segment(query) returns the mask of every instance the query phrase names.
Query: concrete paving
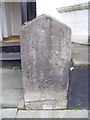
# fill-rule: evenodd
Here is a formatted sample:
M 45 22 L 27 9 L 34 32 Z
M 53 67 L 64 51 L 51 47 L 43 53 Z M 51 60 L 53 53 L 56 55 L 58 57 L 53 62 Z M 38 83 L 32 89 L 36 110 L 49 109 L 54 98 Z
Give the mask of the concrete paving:
M 2 108 L 1 113 L 2 118 L 15 118 L 16 117 L 17 109 L 3 109 Z
M 0 120 L 2 119 L 2 109 L 0 109 Z
M 90 48 L 90 46 L 82 44 L 72 43 L 71 50 L 72 55 L 71 53 L 73 59 L 73 63 L 74 61 L 75 65 L 79 66 L 77 65 L 86 65 L 90 64 L 89 57 L 90 59 L 90 53 L 88 52 Z
M 19 89 L 3 89 L 2 92 L 2 105 L 4 108 L 7 107 L 11 108 L 15 107 L 13 108 L 18 107 L 19 103 L 22 101 L 23 97 L 23 93 L 22 89 L 18 90 Z
M 22 78 L 22 74 L 21 70 L 16 69 L 18 70 L 12 69 L 2 69 L 2 72 L 1 70 L 0 75 L 2 75 L 2 79 L 0 79 L 0 81 L 2 84 L 2 86 L 0 86 L 0 92 L 1 90 L 0 95 L 1 93 L 2 97 L 0 97 L 0 104 L 4 107 L 10 107 L 8 108 L 12 107 L 10 108 L 17 107 L 18 107 L 19 103 L 22 101 L 23 97 L 23 87 Z
M 0 69 L 0 89 L 2 89 L 2 69 Z M 1 95 L 1 94 L 0 93 L 0 95 Z
M 2 74 L 2 88 L 5 89 L 20 89 L 21 88 L 22 90 L 23 86 L 22 78 L 22 74 L 21 70 L 18 69 L 14 70 L 16 69 L 11 69 L 7 68 L 9 69 L 2 69 L 2 73 L 0 75 Z
M 0 89 L 0 108 L 2 108 L 2 89 Z
M 90 110 L 88 110 L 88 119 L 90 120 Z
M 2 109 L 2 111 L 0 111 L 0 113 L 3 119 L 4 118 L 88 118 L 88 111 L 86 110 L 18 110 L 17 112 L 17 109 Z
M 61 110 L 63 111 L 59 110 L 57 111 L 53 111 L 53 114 L 54 118 L 88 118 L 88 111 L 86 110 Z

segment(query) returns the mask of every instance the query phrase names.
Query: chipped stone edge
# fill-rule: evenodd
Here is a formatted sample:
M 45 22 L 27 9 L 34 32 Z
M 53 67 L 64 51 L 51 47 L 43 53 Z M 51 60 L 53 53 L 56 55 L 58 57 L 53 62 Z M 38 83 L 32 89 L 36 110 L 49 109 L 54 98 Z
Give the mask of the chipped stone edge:
M 26 31 L 27 30 L 27 26 L 31 25 L 31 24 L 37 20 L 42 17 L 44 20 L 47 16 L 48 19 L 52 18 L 52 19 L 57 21 L 58 23 L 63 25 L 65 27 L 71 31 L 71 28 L 67 25 L 64 23 L 60 21 L 54 17 L 50 15 L 46 14 L 43 14 L 30 21 L 26 21 L 26 23 L 21 27 L 21 31 Z

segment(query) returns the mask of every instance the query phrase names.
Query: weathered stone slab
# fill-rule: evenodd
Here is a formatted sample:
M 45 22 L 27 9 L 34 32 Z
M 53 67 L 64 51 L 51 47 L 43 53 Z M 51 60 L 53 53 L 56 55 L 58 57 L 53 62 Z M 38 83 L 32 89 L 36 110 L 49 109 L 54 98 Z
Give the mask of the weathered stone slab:
M 33 118 L 54 118 L 52 119 L 57 118 L 68 118 L 69 119 L 70 117 L 70 120 L 75 120 L 72 118 L 77 118 L 79 120 L 88 120 L 88 110 L 19 110 L 16 117 L 17 119 L 22 118 L 29 118 L 29 120 L 31 120 Z
M 51 17 L 47 15 L 43 15 L 39 17 L 30 22 L 24 26 L 22 27 L 21 34 L 21 53 L 23 77 L 24 92 L 25 104 L 27 109 L 57 109 L 66 108 L 67 106 L 67 95 L 69 79 L 69 72 L 71 57 L 70 45 L 71 41 L 71 32 L 70 28 Z

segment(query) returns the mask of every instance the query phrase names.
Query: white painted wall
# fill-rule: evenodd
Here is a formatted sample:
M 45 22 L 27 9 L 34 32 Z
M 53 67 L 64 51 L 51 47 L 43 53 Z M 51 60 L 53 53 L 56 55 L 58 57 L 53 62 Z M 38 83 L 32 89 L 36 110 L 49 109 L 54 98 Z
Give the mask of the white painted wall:
M 88 10 L 81 10 L 77 11 L 63 13 L 60 13 L 60 17 L 59 20 L 60 20 L 72 28 L 72 34 L 75 35 L 79 34 L 80 35 L 89 35 L 87 34 L 88 32 Z
M 68 12 L 64 13 L 60 13 L 60 19 L 59 20 L 69 26 L 72 30 L 72 41 L 75 42 L 87 44 L 88 42 L 88 10 L 80 10 L 78 11 Z
M 20 7 L 20 3 L 16 2 L 17 3 L 11 3 L 11 14 L 12 28 L 12 34 L 15 35 L 20 35 L 21 23 L 21 14 Z
M 54 16 L 58 19 L 59 17 L 58 18 L 58 13 L 56 9 L 57 8 L 68 6 L 77 4 L 87 2 L 89 2 L 89 0 L 36 0 L 37 6 L 37 16 L 41 15 L 42 14 L 48 14 Z
M 68 25 L 72 30 L 72 41 L 75 42 L 87 44 L 88 42 L 88 10 L 82 10 L 71 12 L 64 13 L 60 13 L 55 9 L 58 8 L 67 6 L 79 4 L 80 3 L 89 2 L 89 0 L 37 0 L 37 16 L 44 14 L 46 14 L 50 15 L 54 17 L 60 21 Z
M 11 2 L 13 3 L 10 2 L 6 3 L 7 2 L 3 2 L 2 5 L 2 13 L 3 13 L 2 17 L 3 21 L 2 24 L 2 30 L 3 28 L 2 32 L 2 36 L 5 37 L 16 35 L 20 35 L 21 21 L 20 5 L 20 3 L 19 2 L 15 3 Z
M 1 16 L 5 18 L 3 18 L 3 36 L 5 37 L 13 35 L 12 34 L 12 29 L 11 25 L 12 27 L 11 20 L 11 16 L 10 3 L 4 3 L 5 7 L 3 8 L 5 9 L 4 12 L 4 17 L 3 15 Z
M 54 17 L 60 21 L 66 24 L 70 27 L 71 27 L 72 31 L 72 41 L 77 42 L 83 43 L 87 43 L 88 41 L 88 11 L 86 10 L 79 11 L 66 13 L 60 13 L 55 9 L 58 8 L 63 7 L 76 4 L 90 1 L 88 0 L 36 0 L 37 4 L 36 2 L 37 8 L 37 16 L 41 15 L 42 14 L 46 14 L 50 15 Z M 2 6 L 3 12 L 2 16 L 1 16 L 3 20 L 2 29 L 3 27 L 2 34 L 0 31 L 0 36 L 7 37 L 13 35 L 18 35 L 20 34 L 21 22 L 21 20 L 20 5 L 17 1 L 17 3 L 13 3 L 12 1 L 12 3 L 8 2 L 8 3 L 3 2 Z
M 1 16 L 0 18 L 0 40 L 2 40 L 2 32 L 1 21 Z M 1 3 L 0 5 L 0 16 L 1 14 Z

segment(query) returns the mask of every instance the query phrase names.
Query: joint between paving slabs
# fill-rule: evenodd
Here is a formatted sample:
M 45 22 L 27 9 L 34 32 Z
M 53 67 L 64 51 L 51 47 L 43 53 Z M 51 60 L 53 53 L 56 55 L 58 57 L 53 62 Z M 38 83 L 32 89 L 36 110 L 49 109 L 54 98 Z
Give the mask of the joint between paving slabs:
M 15 117 L 16 120 L 19 109 L 20 110 L 26 110 L 25 101 L 23 96 L 23 101 L 22 99 L 23 103 L 21 103 L 23 107 L 19 107 L 18 105 Z

